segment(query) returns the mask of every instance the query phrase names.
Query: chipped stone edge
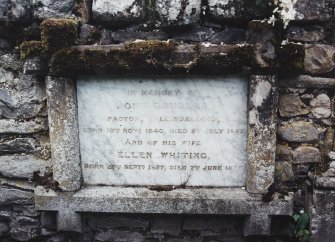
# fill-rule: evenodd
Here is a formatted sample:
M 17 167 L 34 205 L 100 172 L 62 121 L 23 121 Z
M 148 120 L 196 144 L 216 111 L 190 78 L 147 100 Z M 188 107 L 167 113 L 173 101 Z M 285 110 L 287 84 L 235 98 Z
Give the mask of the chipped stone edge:
M 118 213 L 167 214 L 206 214 L 229 215 L 244 215 L 248 222 L 245 226 L 244 231 L 244 235 L 268 235 L 272 216 L 287 215 L 291 215 L 293 211 L 293 200 L 291 196 L 281 200 L 274 200 L 268 203 L 262 202 L 261 198 L 253 196 L 244 190 L 239 188 L 211 188 L 179 189 L 171 191 L 163 192 L 152 191 L 146 188 L 140 188 L 100 186 L 95 186 L 82 189 L 76 192 L 63 192 L 57 193 L 51 190 L 47 191 L 42 187 L 35 188 L 35 204 L 39 210 L 58 211 L 58 230 L 62 231 L 67 230 L 82 232 L 82 227 L 80 213 L 89 212 Z
M 276 150 L 276 122 L 278 93 L 276 89 L 276 76 L 260 76 L 254 75 L 250 77 L 249 98 L 249 103 L 248 107 L 249 111 L 248 122 L 248 162 L 246 186 L 248 192 L 253 193 L 263 194 L 267 192 L 269 187 L 274 181 L 275 162 Z
M 75 191 L 81 188 L 81 172 L 80 159 L 79 136 L 77 112 L 76 89 L 75 80 L 67 78 L 46 76 L 46 82 L 49 126 L 51 150 L 51 156 L 53 167 L 53 172 L 54 180 L 59 183 L 59 188 L 64 191 Z

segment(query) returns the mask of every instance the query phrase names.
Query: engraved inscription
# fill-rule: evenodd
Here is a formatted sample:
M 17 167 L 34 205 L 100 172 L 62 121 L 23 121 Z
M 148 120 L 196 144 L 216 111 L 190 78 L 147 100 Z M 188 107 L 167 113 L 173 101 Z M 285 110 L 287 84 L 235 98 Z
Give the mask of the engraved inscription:
M 133 78 L 123 79 L 119 78 L 101 79 L 95 78 L 78 80 L 77 83 L 80 142 L 81 157 L 84 183 L 92 185 L 173 185 L 231 187 L 244 186 L 246 177 L 247 147 L 247 82 L 243 77 L 207 78 Z

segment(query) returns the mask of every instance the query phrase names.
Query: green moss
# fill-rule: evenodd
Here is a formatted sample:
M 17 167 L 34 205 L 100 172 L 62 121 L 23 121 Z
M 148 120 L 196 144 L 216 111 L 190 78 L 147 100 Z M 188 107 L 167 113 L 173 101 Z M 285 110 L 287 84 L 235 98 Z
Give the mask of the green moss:
M 47 19 L 41 23 L 41 37 L 42 43 L 46 48 L 49 52 L 53 53 L 61 49 L 69 47 L 75 44 L 77 39 L 77 32 L 78 22 L 74 20 L 70 19 Z
M 221 46 L 214 46 L 212 51 L 200 51 L 200 55 L 197 62 L 196 72 L 215 73 L 228 73 L 237 72 L 241 70 L 245 66 L 253 66 L 255 61 L 254 60 L 254 51 L 252 45 L 245 45 L 243 46 L 227 46 L 223 49 L 220 50 Z
M 291 74 L 298 73 L 303 71 L 304 67 L 305 49 L 303 45 L 299 44 L 292 43 L 288 43 L 277 48 L 276 54 L 277 56 L 277 62 L 279 66 L 283 73 L 288 75 Z
M 19 46 L 20 50 L 20 56 L 22 60 L 24 60 L 29 57 L 36 56 L 40 56 L 44 54 L 45 53 L 45 49 L 41 41 L 25 41 Z
M 169 64 L 171 64 L 171 56 L 176 47 L 176 43 L 171 43 L 159 41 L 146 41 L 144 42 L 136 42 L 128 43 L 123 47 L 115 49 L 82 49 L 84 50 L 71 48 L 58 51 L 53 57 L 51 63 L 51 73 L 56 74 L 73 75 L 78 74 L 82 75 L 114 73 L 122 73 L 130 71 L 157 70 L 161 70 L 168 69 Z

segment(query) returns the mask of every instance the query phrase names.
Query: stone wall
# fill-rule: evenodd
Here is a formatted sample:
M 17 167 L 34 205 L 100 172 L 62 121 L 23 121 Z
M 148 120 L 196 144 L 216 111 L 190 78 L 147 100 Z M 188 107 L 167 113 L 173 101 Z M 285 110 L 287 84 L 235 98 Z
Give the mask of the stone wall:
M 295 210 L 299 213 L 302 209 L 311 216 L 310 233 L 314 242 L 331 242 L 334 236 L 335 216 L 334 180 L 335 174 L 334 156 L 335 106 L 335 63 L 334 0 L 290 0 L 284 1 L 208 0 L 48 0 L 1 0 L 0 5 L 0 241 L 170 241 L 289 241 L 283 225 L 293 223 L 290 217 L 274 220 L 272 224 L 272 236 L 264 238 L 243 238 L 242 233 L 242 219 L 238 217 L 174 215 L 104 214 L 84 214 L 85 233 L 81 234 L 56 232 L 56 218 L 54 213 L 39 212 L 34 209 L 34 188 L 39 184 L 53 190 L 55 183 L 52 176 L 45 81 L 47 75 L 103 74 L 129 71 L 167 73 L 240 73 L 277 75 L 279 93 L 277 127 L 276 170 L 275 182 L 264 197 L 265 201 L 288 195 L 294 195 Z M 143 59 L 148 58 L 148 47 L 151 52 L 150 60 L 143 63 Z M 125 57 L 130 53 L 136 53 L 130 59 Z M 100 58 L 91 57 L 92 51 Z M 110 57 L 109 62 L 105 64 L 106 56 Z M 89 57 L 81 62 L 83 56 Z

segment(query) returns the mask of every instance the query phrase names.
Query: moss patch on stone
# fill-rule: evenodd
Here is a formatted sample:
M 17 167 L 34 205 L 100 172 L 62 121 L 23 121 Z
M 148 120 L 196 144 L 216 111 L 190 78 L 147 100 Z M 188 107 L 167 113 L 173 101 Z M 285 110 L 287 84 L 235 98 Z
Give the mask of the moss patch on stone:
M 51 70 L 52 74 L 73 75 L 78 74 L 82 75 L 116 73 L 122 73 L 129 71 L 158 70 L 170 69 L 171 61 L 171 56 L 177 45 L 176 43 L 160 41 L 148 41 L 128 43 L 117 48 L 96 48 L 89 49 L 71 48 L 58 51 L 53 57 L 51 63 Z
M 20 56 L 22 60 L 24 60 L 30 57 L 44 55 L 46 50 L 45 49 L 41 41 L 25 41 L 19 46 L 20 50 Z
M 207 47 L 200 46 L 200 55 L 198 59 L 197 64 L 196 72 L 222 73 L 238 72 L 245 66 L 249 67 L 255 65 L 254 54 L 254 48 L 250 45 L 237 46 L 233 45 L 228 45 L 226 46 L 215 46 L 209 47 L 208 46 L 209 50 L 204 49 Z
M 47 19 L 41 23 L 41 37 L 42 43 L 46 48 L 49 52 L 53 53 L 61 49 L 69 47 L 75 44 L 77 39 L 77 32 L 78 22 L 74 20 L 70 19 Z
M 299 44 L 292 43 L 288 43 L 284 45 L 281 45 L 276 51 L 277 58 L 277 62 L 279 67 L 283 73 L 284 74 L 288 75 L 296 73 L 303 72 L 304 68 L 305 49 L 303 45 Z

